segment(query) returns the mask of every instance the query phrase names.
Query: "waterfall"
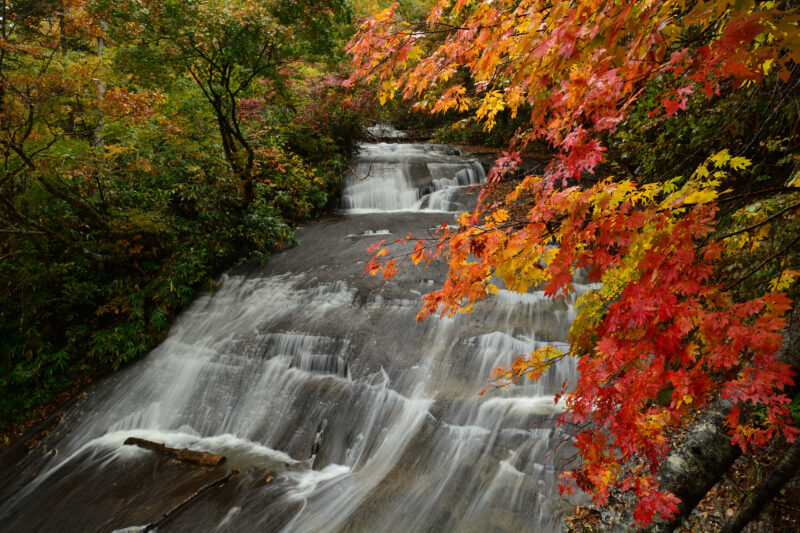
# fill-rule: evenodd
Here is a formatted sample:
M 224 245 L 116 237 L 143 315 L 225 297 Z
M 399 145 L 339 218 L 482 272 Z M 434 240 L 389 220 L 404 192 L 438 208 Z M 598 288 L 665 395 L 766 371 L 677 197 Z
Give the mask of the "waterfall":
M 426 271 L 403 264 L 390 283 L 364 275 L 365 250 L 373 240 L 397 238 L 454 222 L 456 212 L 475 200 L 470 186 L 486 181 L 481 164 L 449 146 L 418 144 L 365 144 L 345 182 L 341 213 L 311 223 L 297 231 L 299 246 L 275 254 L 266 268 L 224 275 L 217 292 L 200 296 L 177 320 L 164 342 L 136 364 L 93 386 L 49 435 L 19 463 L 5 473 L 0 492 L 0 517 L 5 531 L 137 531 L 233 467 L 241 472 L 224 486 L 212 490 L 167 521 L 159 531 L 283 531 L 287 532 L 366 531 L 548 532 L 561 530 L 561 515 L 575 503 L 559 495 L 556 481 L 570 446 L 556 447 L 569 436 L 552 422 L 564 407 L 553 400 L 562 383 L 575 380 L 574 360 L 561 360 L 544 379 L 479 396 L 491 370 L 543 345 L 564 346 L 575 310 L 571 301 L 552 301 L 536 291 L 521 295 L 504 291 L 464 316 L 415 322 L 422 295 L 443 281 L 447 266 L 436 262 Z M 131 436 L 226 455 L 227 463 L 214 469 L 192 467 L 122 442 Z
M 459 211 L 467 208 L 465 193 L 469 187 L 486 182 L 486 176 L 482 165 L 474 159 L 463 156 L 459 150 L 446 145 L 408 144 L 382 144 L 365 145 L 353 162 L 345 177 L 345 185 L 342 195 L 342 207 L 351 213 L 410 210 L 449 211 Z

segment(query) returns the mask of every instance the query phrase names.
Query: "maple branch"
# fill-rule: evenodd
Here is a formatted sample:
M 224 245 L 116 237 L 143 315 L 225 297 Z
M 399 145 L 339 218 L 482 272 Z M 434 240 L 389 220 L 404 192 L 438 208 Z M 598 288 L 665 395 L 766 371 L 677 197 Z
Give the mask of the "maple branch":
M 782 92 L 782 94 L 778 102 L 773 104 L 773 100 L 775 96 L 775 92 L 779 89 L 780 85 L 775 83 L 772 94 L 768 103 L 769 108 L 771 108 L 771 111 L 767 118 L 762 121 L 760 126 L 747 145 L 740 149 L 738 153 L 745 153 L 761 135 L 762 132 L 767 123 L 770 123 L 773 116 L 782 109 L 781 105 L 788 95 L 796 95 L 794 90 L 800 83 L 798 80 L 793 86 Z M 796 70 L 796 65 L 793 65 L 790 69 L 790 73 L 794 74 Z
M 42 231 L 25 230 L 13 228 L 0 228 L 0 233 L 14 234 L 29 235 L 41 235 L 45 233 Z
M 749 192 L 735 195 L 727 196 L 716 201 L 718 204 L 727 203 L 746 198 L 757 197 L 773 193 L 796 193 L 800 192 L 800 188 L 779 186 L 775 187 L 771 187 L 752 192 Z
M 719 242 L 728 238 L 750 231 L 766 224 L 779 217 L 787 212 L 794 210 L 800 207 L 800 202 L 798 202 L 781 210 L 767 218 L 759 222 L 752 225 L 716 238 L 713 242 Z
M 798 235 L 785 247 L 767 258 L 747 274 L 736 281 L 730 284 L 723 289 L 723 292 L 727 292 L 737 285 L 745 281 L 777 257 L 779 257 L 785 253 L 800 241 L 800 235 Z

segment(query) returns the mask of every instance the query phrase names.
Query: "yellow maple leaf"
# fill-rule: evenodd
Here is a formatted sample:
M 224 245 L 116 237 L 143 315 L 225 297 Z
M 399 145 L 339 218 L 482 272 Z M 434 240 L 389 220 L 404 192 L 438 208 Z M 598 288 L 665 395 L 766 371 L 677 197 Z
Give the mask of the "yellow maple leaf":
M 770 281 L 770 286 L 771 290 L 776 291 L 782 291 L 790 287 L 794 281 L 795 277 L 800 276 L 800 271 L 792 270 L 786 270 L 782 271 L 780 275 Z
M 727 164 L 731 160 L 731 156 L 726 148 L 725 149 L 713 155 L 709 158 L 714 164 L 715 167 L 719 168 Z
M 730 168 L 736 170 L 740 170 L 745 168 L 751 165 L 751 161 L 746 158 L 737 156 L 730 159 L 729 164 Z
M 684 202 L 686 204 L 703 204 L 708 203 L 715 200 L 717 196 L 717 192 L 712 189 L 705 189 L 701 190 L 692 192 L 685 197 Z
M 502 224 L 509 219 L 509 214 L 507 210 L 503 209 L 497 209 L 492 215 L 493 220 L 498 224 Z

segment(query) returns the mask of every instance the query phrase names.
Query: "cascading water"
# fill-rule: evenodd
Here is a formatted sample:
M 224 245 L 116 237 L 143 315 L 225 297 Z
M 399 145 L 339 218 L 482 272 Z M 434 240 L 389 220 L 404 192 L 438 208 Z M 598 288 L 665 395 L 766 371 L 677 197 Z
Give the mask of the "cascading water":
M 342 207 L 352 213 L 404 210 L 455 211 L 466 209 L 464 193 L 469 186 L 484 183 L 486 178 L 482 165 L 476 160 L 463 156 L 458 149 L 445 145 L 405 144 L 374 144 L 364 146 L 345 177 L 345 186 L 342 196 Z
M 562 456 L 551 451 L 566 437 L 551 421 L 561 410 L 552 397 L 576 373 L 572 361 L 562 361 L 544 380 L 478 396 L 491 369 L 544 344 L 562 344 L 575 311 L 569 303 L 550 301 L 537 292 L 520 295 L 504 291 L 463 317 L 415 322 L 422 295 L 447 275 L 444 265 L 434 263 L 427 271 L 404 265 L 391 283 L 363 275 L 365 248 L 374 240 L 423 232 L 454 220 L 452 212 L 469 203 L 468 186 L 485 180 L 480 164 L 447 146 L 379 144 L 364 146 L 343 191 L 343 213 L 313 223 L 297 232 L 300 246 L 275 254 L 266 268 L 224 275 L 218 292 L 200 297 L 177 321 L 166 340 L 143 360 L 92 388 L 51 433 L 20 462 L 7 469 L 0 491 L 0 521 L 5 531 L 137 531 L 231 468 L 241 471 L 225 485 L 209 491 L 158 527 L 160 531 L 275 531 L 298 532 L 349 531 L 558 531 L 562 511 L 570 505 L 555 488 Z M 130 436 L 226 455 L 229 462 L 213 469 L 193 467 L 123 443 Z

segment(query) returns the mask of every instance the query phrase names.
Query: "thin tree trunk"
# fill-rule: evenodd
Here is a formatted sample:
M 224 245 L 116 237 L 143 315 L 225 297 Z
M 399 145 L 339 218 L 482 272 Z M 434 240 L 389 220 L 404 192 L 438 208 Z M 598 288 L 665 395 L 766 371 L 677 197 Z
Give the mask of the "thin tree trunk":
M 62 57 L 66 57 L 68 53 L 67 41 L 66 36 L 65 19 L 65 15 L 63 12 L 64 7 L 62 1 L 62 12 L 59 17 L 60 44 L 61 53 Z
M 93 135 L 93 144 L 96 146 L 103 146 L 104 141 L 103 136 L 103 123 L 101 119 L 95 128 Z M 97 41 L 97 56 L 101 57 L 105 54 L 106 42 L 103 37 L 99 37 Z M 97 88 L 100 99 L 104 97 L 107 87 L 105 83 L 99 78 L 96 81 Z M 108 23 L 102 20 L 100 24 L 104 33 L 108 28 Z

